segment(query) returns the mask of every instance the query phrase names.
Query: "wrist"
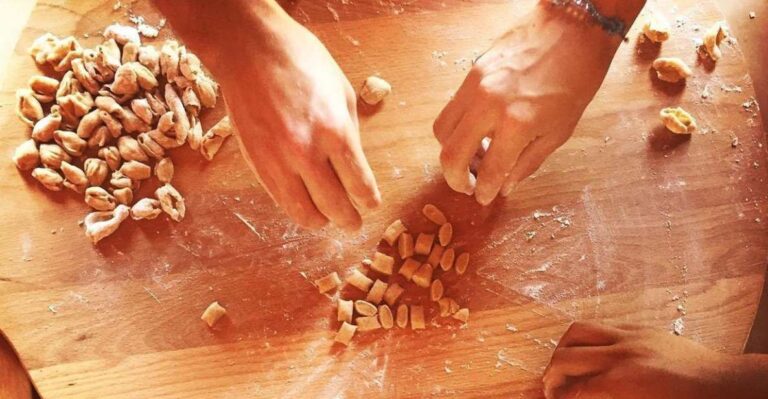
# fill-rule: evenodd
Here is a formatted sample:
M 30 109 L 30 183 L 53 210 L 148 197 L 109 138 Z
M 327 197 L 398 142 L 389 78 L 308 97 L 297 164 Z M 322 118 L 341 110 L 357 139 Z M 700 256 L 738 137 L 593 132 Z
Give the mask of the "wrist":
M 223 60 L 230 54 L 242 54 L 244 48 L 248 48 L 250 52 L 261 52 L 273 45 L 276 31 L 287 25 L 296 23 L 280 6 L 275 0 L 240 0 L 214 1 L 192 0 L 185 1 L 171 0 L 152 0 L 165 16 L 182 42 L 196 53 L 210 70 L 226 67 Z
M 647 0 L 592 0 L 592 2 L 602 15 L 617 17 L 626 23 L 627 28 L 629 28 L 637 17 L 644 6 Z

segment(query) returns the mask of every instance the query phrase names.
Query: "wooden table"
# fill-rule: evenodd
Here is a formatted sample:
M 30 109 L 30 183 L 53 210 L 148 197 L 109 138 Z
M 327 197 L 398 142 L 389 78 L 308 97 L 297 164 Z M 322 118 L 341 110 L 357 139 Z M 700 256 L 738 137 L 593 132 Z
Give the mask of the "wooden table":
M 635 30 L 621 49 L 601 91 L 587 111 L 573 138 L 509 199 L 483 209 L 468 198 L 450 191 L 440 176 L 431 122 L 469 69 L 470 63 L 514 17 L 515 7 L 507 1 L 331 2 L 301 2 L 291 12 L 321 37 L 355 85 L 375 72 L 392 82 L 395 90 L 379 110 L 361 110 L 364 146 L 380 184 L 386 203 L 368 216 L 361 234 L 345 235 L 333 229 L 310 233 L 294 227 L 259 188 L 231 140 L 211 164 L 187 149 L 173 152 L 178 172 L 175 185 L 187 196 L 189 216 L 179 225 L 163 217 L 151 222 L 131 222 L 94 248 L 77 225 L 87 211 L 82 201 L 70 192 L 49 194 L 7 161 L 0 163 L 2 239 L 0 243 L 0 327 L 17 349 L 41 394 L 46 398 L 441 397 L 540 397 L 540 376 L 559 337 L 573 320 L 583 319 L 635 322 L 670 330 L 675 319 L 682 318 L 684 335 L 717 350 L 734 353 L 741 349 L 757 305 L 768 247 L 766 224 L 766 159 L 760 119 L 742 105 L 754 95 L 738 45 L 726 45 L 726 57 L 715 66 L 697 63 L 692 39 L 721 16 L 710 2 L 683 0 L 666 13 L 678 26 L 659 54 L 682 56 L 696 71 L 685 88 L 671 89 L 650 78 L 649 66 L 657 53 L 637 43 Z M 399 217 L 415 232 L 430 228 L 418 212 L 427 201 L 440 205 L 455 223 L 457 245 L 473 254 L 469 273 L 459 280 L 450 272 L 445 278 L 448 293 L 471 309 L 471 321 L 465 329 L 453 321 L 434 318 L 435 306 L 429 305 L 429 328 L 419 332 L 397 329 L 363 334 L 348 349 L 331 345 L 336 326 L 333 303 L 308 282 L 333 270 L 345 272 L 374 251 L 385 225 Z M 24 49 L 41 33 L 92 35 L 83 43 L 96 44 L 93 34 L 125 14 L 112 9 L 113 1 L 46 1 L 38 2 L 8 63 L 0 96 L 0 152 L 6 161 L 28 132 L 13 114 L 13 93 L 35 70 Z M 690 138 L 669 135 L 659 124 L 657 114 L 662 106 L 682 104 L 698 117 L 701 129 Z M 227 306 L 229 317 L 211 331 L 198 317 L 213 299 Z M 154 22 L 159 17 L 142 1 L 133 10 Z M 406 300 L 417 304 L 424 293 L 410 288 Z

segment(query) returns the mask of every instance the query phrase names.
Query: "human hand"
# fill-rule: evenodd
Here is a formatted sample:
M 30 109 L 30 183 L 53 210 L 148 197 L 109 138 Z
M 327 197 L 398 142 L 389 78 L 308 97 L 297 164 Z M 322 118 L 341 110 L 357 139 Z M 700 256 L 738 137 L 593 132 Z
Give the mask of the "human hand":
M 478 59 L 461 86 L 434 123 L 434 134 L 442 145 L 441 162 L 446 181 L 452 189 L 475 197 L 480 204 L 487 205 L 499 195 L 506 196 L 513 190 L 516 184 L 537 170 L 547 157 L 570 137 L 577 123 L 601 84 L 620 41 L 589 25 L 574 21 L 557 11 L 549 10 L 534 1 L 527 12 L 516 20 L 516 25 L 496 41 L 490 49 Z M 476 177 L 469 168 L 476 154 L 481 156 Z M 480 145 L 485 136 L 491 139 L 487 154 Z
M 645 399 L 649 398 L 660 399 L 758 398 L 768 394 L 766 386 L 766 365 L 744 356 L 731 356 L 712 351 L 687 339 L 675 336 L 667 332 L 632 326 L 613 327 L 594 323 L 577 322 L 572 324 L 560 341 L 544 374 L 544 391 L 547 399 L 583 399 L 602 398 Z
M 362 224 L 358 209 L 376 207 L 380 202 L 380 195 L 372 172 L 361 147 L 355 93 L 346 77 L 326 49 L 315 36 L 280 10 L 259 25 L 259 32 L 254 32 L 251 41 L 239 43 L 239 52 L 221 54 L 225 59 L 219 62 L 227 71 L 213 71 L 220 82 L 232 121 L 238 130 L 242 153 L 268 193 L 297 223 L 310 228 L 322 227 L 329 220 L 342 228 L 357 229 Z M 251 29 L 245 25 L 238 29 Z

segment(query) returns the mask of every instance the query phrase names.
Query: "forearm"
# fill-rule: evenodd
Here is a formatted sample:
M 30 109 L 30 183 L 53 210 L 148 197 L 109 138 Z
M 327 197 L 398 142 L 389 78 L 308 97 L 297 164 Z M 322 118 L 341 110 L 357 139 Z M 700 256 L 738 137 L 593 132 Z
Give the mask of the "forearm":
M 199 56 L 208 67 L 214 69 L 224 54 L 236 54 L 246 47 L 252 52 L 267 51 L 276 45 L 275 32 L 280 30 L 280 26 L 294 22 L 283 10 L 275 0 L 235 0 L 219 1 L 197 0 L 152 0 L 167 19 L 180 39 Z
M 728 366 L 728 370 L 725 378 L 730 389 L 725 389 L 723 393 L 727 395 L 722 397 L 730 397 L 738 399 L 763 399 L 768 397 L 768 355 L 743 355 L 734 357 L 732 364 Z

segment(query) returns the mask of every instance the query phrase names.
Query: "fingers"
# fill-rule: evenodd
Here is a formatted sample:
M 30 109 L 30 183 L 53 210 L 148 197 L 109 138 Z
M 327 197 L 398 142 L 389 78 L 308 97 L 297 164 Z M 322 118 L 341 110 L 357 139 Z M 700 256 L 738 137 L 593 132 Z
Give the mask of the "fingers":
M 495 133 L 490 147 L 479 168 L 475 195 L 478 202 L 484 206 L 490 204 L 495 198 L 512 171 L 516 166 L 519 157 L 534 138 L 533 133 L 529 127 L 514 120 L 507 120 Z
M 556 391 L 555 395 L 551 397 L 547 397 L 547 399 L 607 399 L 616 397 L 610 393 L 611 387 L 606 378 L 602 375 L 596 375 L 598 376 L 587 377 L 566 386 L 562 387 Z
M 280 157 L 265 146 L 251 143 L 250 136 L 246 138 L 236 134 L 241 152 L 262 186 L 276 204 L 284 210 L 292 220 L 304 227 L 317 230 L 327 224 L 328 220 L 316 207 L 300 177 L 281 161 Z M 260 154 L 252 153 L 254 148 L 261 149 Z M 258 164 L 254 159 L 259 159 Z
M 569 387 L 564 387 L 567 381 L 571 381 L 575 378 L 582 377 L 582 382 L 598 378 L 623 358 L 623 354 L 614 346 L 601 346 L 599 347 L 577 347 L 559 348 L 555 350 L 550 363 L 545 371 L 543 379 L 545 395 L 548 398 L 560 398 L 576 392 L 583 392 L 584 388 L 583 384 L 576 383 Z
M 516 163 L 501 187 L 501 195 L 505 197 L 509 196 L 514 190 L 518 183 L 533 174 L 554 151 L 561 146 L 564 142 L 559 136 L 550 134 L 536 139 L 527 146 L 519 156 Z
M 302 168 L 300 172 L 308 191 L 318 210 L 335 224 L 342 228 L 350 230 L 356 230 L 360 228 L 362 222 L 360 216 L 348 197 L 347 194 L 332 167 L 328 161 L 316 160 L 306 167 Z
M 332 166 L 352 200 L 357 206 L 371 209 L 377 207 L 381 202 L 381 196 L 377 186 L 375 178 L 363 152 L 363 151 L 358 139 L 353 139 L 351 143 L 346 143 L 341 146 L 343 148 L 330 151 L 330 161 Z
M 577 346 L 605 346 L 614 344 L 620 340 L 624 332 L 616 328 L 597 323 L 576 321 L 572 324 L 565 333 L 559 342 L 558 348 Z
M 474 109 L 464 115 L 454 131 L 444 142 L 440 158 L 444 176 L 449 186 L 454 190 L 469 195 L 473 194 L 475 186 L 475 177 L 470 173 L 469 165 L 482 139 L 492 126 L 490 117 L 482 110 Z
M 442 110 L 433 125 L 433 131 L 435 136 L 441 144 L 452 134 L 464 115 L 466 106 L 468 102 L 472 97 L 468 93 L 470 89 L 476 86 L 478 79 L 478 75 L 472 72 L 470 72 L 465 79 L 455 94 Z

